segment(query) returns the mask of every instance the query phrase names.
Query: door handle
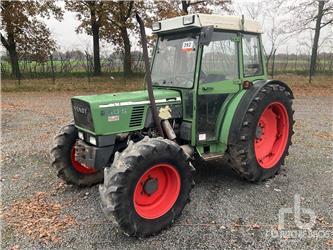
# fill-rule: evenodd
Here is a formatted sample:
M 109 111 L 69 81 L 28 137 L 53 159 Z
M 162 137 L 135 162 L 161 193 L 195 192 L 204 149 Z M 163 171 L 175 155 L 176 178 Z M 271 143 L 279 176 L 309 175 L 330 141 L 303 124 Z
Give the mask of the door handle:
M 202 90 L 205 91 L 211 91 L 215 89 L 212 87 L 202 87 Z

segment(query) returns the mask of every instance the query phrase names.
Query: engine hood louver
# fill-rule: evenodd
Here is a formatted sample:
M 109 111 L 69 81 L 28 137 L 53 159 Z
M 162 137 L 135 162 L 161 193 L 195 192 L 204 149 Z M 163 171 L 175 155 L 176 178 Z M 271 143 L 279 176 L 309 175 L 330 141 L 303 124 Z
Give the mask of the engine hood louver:
M 129 126 L 130 127 L 134 127 L 141 126 L 143 118 L 143 115 L 145 110 L 145 106 L 136 106 L 132 108 L 132 112 L 130 121 Z

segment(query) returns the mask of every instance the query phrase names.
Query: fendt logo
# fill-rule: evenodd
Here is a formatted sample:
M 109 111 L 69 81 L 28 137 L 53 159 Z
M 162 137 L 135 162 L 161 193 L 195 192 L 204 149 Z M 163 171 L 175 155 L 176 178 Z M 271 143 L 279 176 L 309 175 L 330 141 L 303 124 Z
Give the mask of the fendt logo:
M 83 107 L 73 106 L 74 111 L 78 113 L 85 114 L 83 115 L 87 115 L 88 109 Z

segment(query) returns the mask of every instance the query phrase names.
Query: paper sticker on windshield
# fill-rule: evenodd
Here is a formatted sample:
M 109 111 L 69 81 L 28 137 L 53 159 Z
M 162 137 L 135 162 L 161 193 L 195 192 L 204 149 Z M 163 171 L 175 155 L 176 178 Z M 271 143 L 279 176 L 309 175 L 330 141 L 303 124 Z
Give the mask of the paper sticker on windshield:
M 184 43 L 183 41 L 182 50 L 183 51 L 193 51 L 194 46 L 194 42 L 192 41 L 185 41 Z

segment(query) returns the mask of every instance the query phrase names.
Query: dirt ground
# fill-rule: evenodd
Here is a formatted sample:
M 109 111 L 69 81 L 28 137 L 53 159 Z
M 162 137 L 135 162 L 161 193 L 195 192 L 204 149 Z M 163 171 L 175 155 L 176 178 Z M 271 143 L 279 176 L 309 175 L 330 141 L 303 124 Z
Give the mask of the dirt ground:
M 70 99 L 73 93 L 58 92 L 2 93 L 2 148 L 1 194 L 2 204 L 1 249 L 10 249 L 70 248 L 79 249 L 112 249 L 199 248 L 227 248 L 234 249 L 255 248 L 318 249 L 333 248 L 333 144 L 333 96 L 325 90 L 317 96 L 309 91 L 298 94 L 294 102 L 295 116 L 295 133 L 292 146 L 283 171 L 273 179 L 259 184 L 253 184 L 243 181 L 227 167 L 217 163 L 201 164 L 197 169 L 195 177 L 196 185 L 191 194 L 191 201 L 186 207 L 180 219 L 169 229 L 156 236 L 145 239 L 130 238 L 118 232 L 116 228 L 105 219 L 99 206 L 99 196 L 97 186 L 87 189 L 79 189 L 64 185 L 56 177 L 50 166 L 49 150 L 52 145 L 52 139 L 61 126 L 71 120 Z M 285 229 L 278 228 L 278 215 L 281 208 L 291 208 L 293 212 L 285 216 Z M 310 219 L 309 209 L 316 217 L 314 226 L 309 230 L 300 229 L 296 224 L 305 223 Z M 297 209 L 300 209 L 301 218 L 297 219 Z M 300 208 L 296 203 L 300 200 Z

